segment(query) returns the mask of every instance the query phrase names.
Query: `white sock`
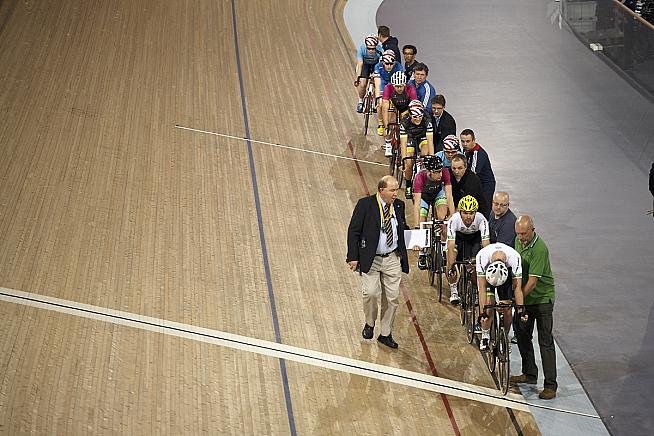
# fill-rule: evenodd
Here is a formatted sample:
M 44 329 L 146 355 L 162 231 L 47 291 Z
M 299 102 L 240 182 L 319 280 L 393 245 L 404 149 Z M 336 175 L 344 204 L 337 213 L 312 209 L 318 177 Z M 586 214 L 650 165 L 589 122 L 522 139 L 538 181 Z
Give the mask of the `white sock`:
M 359 103 L 363 103 L 363 98 L 359 98 Z
M 490 339 L 490 329 L 484 330 L 483 328 L 482 331 L 482 338 L 489 339 Z
M 452 284 L 451 283 L 450 288 L 451 293 L 457 293 L 458 295 L 457 284 Z

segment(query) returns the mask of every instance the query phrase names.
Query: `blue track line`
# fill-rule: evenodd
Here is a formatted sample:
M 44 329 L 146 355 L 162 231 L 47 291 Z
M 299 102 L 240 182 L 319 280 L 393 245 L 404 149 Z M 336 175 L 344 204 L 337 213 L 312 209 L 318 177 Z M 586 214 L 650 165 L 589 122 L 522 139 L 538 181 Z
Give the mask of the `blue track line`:
M 258 224 L 259 233 L 266 281 L 272 315 L 273 324 L 276 342 L 282 344 L 278 318 L 276 308 L 275 298 L 272 285 L 272 281 L 262 218 L 262 214 L 251 141 L 248 115 L 245 96 L 238 40 L 235 0 L 232 0 L 232 14 L 234 41 L 236 58 L 236 62 L 239 80 L 242 108 L 249 162 L 249 166 L 253 185 L 253 191 Z M 279 359 L 285 399 L 290 430 L 291 435 L 297 435 L 294 417 L 285 360 Z

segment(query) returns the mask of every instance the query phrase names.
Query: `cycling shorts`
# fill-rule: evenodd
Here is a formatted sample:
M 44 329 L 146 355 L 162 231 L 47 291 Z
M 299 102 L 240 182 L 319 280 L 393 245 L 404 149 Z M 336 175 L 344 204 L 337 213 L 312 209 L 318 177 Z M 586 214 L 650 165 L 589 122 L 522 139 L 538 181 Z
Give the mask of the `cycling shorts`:
M 415 147 L 414 143 L 413 138 L 409 138 L 407 141 L 407 155 L 411 154 L 412 155 L 416 154 L 415 153 Z M 427 145 L 427 141 L 426 137 L 421 137 L 419 143 L 419 148 L 421 148 Z
M 457 256 L 456 260 L 461 261 L 475 257 L 481 248 L 481 233 L 482 232 L 478 231 L 471 234 L 467 234 L 459 232 L 456 232 L 456 237 L 455 239 L 457 252 Z
M 447 205 L 447 200 L 444 189 L 440 189 L 442 190 L 437 194 L 435 198 L 431 196 L 421 196 L 420 215 L 422 217 L 427 217 L 429 209 L 431 204 L 434 204 L 435 207 L 439 207 L 441 205 Z
M 374 72 L 375 65 L 368 64 L 364 62 L 362 65 L 360 76 L 364 78 L 371 76 Z

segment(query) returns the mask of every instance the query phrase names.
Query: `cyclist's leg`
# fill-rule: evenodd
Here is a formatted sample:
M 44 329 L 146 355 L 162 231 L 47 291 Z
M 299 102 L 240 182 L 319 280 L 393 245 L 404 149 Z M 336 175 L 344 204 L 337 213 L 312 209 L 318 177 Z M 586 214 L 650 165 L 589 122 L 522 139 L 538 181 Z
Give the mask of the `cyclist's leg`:
M 359 80 L 359 85 L 357 88 L 360 101 L 364 98 L 368 81 L 368 77 L 372 69 L 370 65 L 363 63 L 361 70 L 361 76 L 362 76 Z

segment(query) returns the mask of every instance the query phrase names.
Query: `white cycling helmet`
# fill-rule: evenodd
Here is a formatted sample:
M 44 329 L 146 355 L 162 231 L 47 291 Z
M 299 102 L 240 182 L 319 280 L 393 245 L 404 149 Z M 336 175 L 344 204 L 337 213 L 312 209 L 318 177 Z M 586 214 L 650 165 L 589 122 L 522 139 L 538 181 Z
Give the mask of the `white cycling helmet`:
M 402 86 L 406 84 L 406 76 L 404 72 L 402 71 L 396 71 L 396 72 L 392 74 L 390 81 L 392 85 L 397 86 Z
M 504 262 L 498 260 L 493 262 L 488 266 L 486 270 L 485 275 L 487 281 L 491 286 L 496 287 L 503 285 L 506 281 L 508 277 L 508 269 Z

